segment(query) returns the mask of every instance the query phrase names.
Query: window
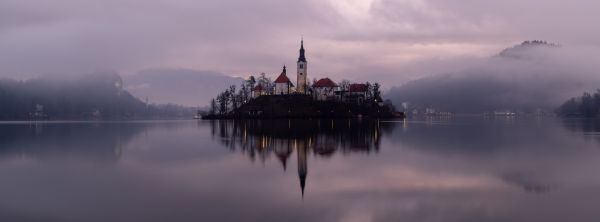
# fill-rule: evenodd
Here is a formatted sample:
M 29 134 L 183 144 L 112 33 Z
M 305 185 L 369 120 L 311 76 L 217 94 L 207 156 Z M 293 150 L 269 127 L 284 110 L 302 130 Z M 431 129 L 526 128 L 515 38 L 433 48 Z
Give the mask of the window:
M 304 65 L 303 67 L 303 64 L 299 64 L 299 68 L 302 69 L 303 69 Z

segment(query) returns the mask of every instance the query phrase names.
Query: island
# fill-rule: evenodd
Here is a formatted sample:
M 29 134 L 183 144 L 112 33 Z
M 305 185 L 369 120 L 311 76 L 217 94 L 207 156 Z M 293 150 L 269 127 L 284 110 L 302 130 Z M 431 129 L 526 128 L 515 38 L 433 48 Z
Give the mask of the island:
M 251 76 L 241 84 L 239 90 L 234 84 L 211 101 L 209 110 L 201 115 L 201 119 L 264 119 L 287 118 L 405 118 L 404 112 L 398 112 L 390 100 L 383 100 L 379 83 L 352 83 L 345 79 L 338 84 L 329 78 L 313 79 L 311 84 L 307 77 L 308 64 L 305 54 L 303 39 L 300 45 L 300 51 L 297 63 L 296 84 L 293 83 L 287 75 L 287 69 L 284 64 L 282 71 L 274 81 L 267 77 L 265 73 L 261 73 L 258 77 Z

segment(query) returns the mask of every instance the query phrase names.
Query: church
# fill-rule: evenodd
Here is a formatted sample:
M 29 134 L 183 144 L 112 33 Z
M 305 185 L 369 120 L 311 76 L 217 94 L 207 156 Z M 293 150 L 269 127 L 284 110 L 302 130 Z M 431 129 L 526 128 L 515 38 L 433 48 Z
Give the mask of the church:
M 274 95 L 293 94 L 291 93 L 300 94 L 310 94 L 307 84 L 307 61 L 305 55 L 305 51 L 303 43 L 303 40 L 301 40 L 301 44 L 298 61 L 297 62 L 297 76 L 296 81 L 297 85 L 294 89 L 294 85 L 291 81 L 287 76 L 287 71 L 284 65 L 283 70 L 280 75 L 274 80 L 275 86 Z
M 266 95 L 271 95 L 275 96 L 280 95 L 288 95 L 292 94 L 297 95 L 304 95 L 311 96 L 314 100 L 323 101 L 351 101 L 361 103 L 367 95 L 367 91 L 369 87 L 365 84 L 352 84 L 345 87 L 341 87 L 329 78 L 324 78 L 314 81 L 311 85 L 308 81 L 308 63 L 305 54 L 304 41 L 301 40 L 296 70 L 296 86 L 288 76 L 287 69 L 285 65 L 282 71 L 273 82 L 271 86 L 266 86 L 259 83 L 253 88 L 252 93 L 254 98 Z
M 238 93 L 234 85 L 211 101 L 211 113 L 202 119 L 249 118 L 328 118 L 365 116 L 392 117 L 396 115 L 392 103 L 384 103 L 380 96 L 379 83 L 372 84 L 368 82 L 362 83 L 352 83 L 346 80 L 337 83 L 333 80 L 324 76 L 320 79 L 314 78 L 309 81 L 308 70 L 308 61 L 303 39 L 301 40 L 296 65 L 296 77 L 294 78 L 292 72 L 288 73 L 289 68 L 284 65 L 279 73 L 270 77 L 263 73 L 257 78 L 251 75 L 247 80 L 243 82 Z

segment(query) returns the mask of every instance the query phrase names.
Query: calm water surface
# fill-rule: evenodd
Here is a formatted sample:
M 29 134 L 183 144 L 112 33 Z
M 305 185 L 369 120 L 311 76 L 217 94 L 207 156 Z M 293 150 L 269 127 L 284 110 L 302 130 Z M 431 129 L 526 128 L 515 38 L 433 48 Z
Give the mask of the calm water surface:
M 0 221 L 325 221 L 571 221 L 598 221 L 600 215 L 600 122 L 593 120 L 580 120 L 497 118 L 473 118 L 411 120 L 398 122 L 357 120 L 295 120 L 235 122 L 223 121 L 97 122 L 0 123 Z

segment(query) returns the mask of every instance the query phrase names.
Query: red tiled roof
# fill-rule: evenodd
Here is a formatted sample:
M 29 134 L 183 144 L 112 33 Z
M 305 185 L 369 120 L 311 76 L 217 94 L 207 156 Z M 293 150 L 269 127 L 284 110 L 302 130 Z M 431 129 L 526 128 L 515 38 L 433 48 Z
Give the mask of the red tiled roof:
M 337 84 L 330 79 L 328 78 L 323 78 L 317 81 L 317 82 L 313 84 L 313 87 L 337 87 Z
M 350 84 L 349 89 L 350 92 L 364 92 L 368 91 L 368 88 L 366 84 Z
M 264 86 L 263 88 L 262 84 L 257 84 L 259 85 L 255 86 L 254 90 L 257 91 L 263 91 L 264 90 Z
M 275 83 L 287 83 L 291 82 L 289 78 L 287 77 L 285 72 L 282 72 L 279 76 L 274 82 Z

